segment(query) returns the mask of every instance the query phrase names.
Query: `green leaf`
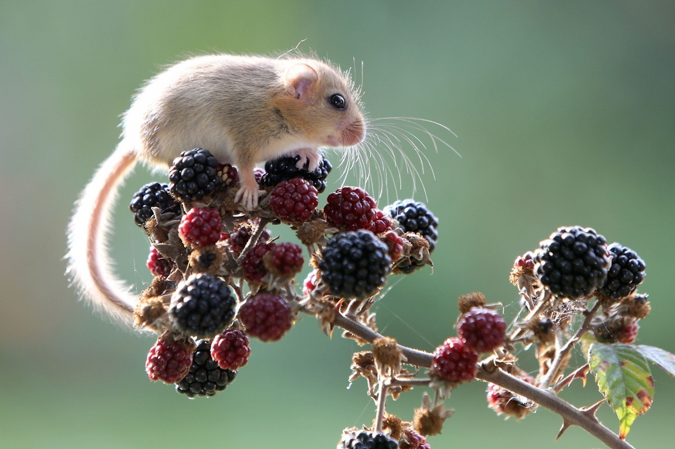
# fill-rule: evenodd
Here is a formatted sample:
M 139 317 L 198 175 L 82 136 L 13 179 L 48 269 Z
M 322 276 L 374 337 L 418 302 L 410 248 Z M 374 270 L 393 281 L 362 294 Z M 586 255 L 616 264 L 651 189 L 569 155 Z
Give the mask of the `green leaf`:
M 648 361 L 634 346 L 621 344 L 592 344 L 588 354 L 589 366 L 594 375 L 599 388 L 619 417 L 620 425 L 619 438 L 625 439 L 635 418 L 648 410 L 652 404 L 654 392 L 654 386 Z
M 639 345 L 635 348 L 647 359 L 660 367 L 672 376 L 675 376 L 675 355 L 660 348 L 646 345 Z

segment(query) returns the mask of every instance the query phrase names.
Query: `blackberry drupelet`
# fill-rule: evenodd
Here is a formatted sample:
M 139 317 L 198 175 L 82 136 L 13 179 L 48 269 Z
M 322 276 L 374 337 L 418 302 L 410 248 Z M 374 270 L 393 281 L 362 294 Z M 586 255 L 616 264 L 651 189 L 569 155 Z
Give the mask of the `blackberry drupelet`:
M 143 227 L 149 219 L 155 216 L 151 208 L 158 207 L 161 213 L 173 212 L 177 215 L 181 215 L 181 210 L 180 206 L 169 193 L 168 185 L 156 182 L 144 185 L 139 191 L 134 194 L 129 207 L 134 214 L 134 219 L 137 226 Z
M 638 256 L 636 252 L 618 243 L 613 243 L 608 247 L 611 257 L 611 267 L 608 272 L 607 278 L 602 287 L 599 291 L 601 295 L 614 299 L 620 299 L 631 295 L 645 278 L 645 262 Z
M 180 156 L 173 160 L 173 164 L 169 172 L 170 190 L 173 195 L 185 201 L 200 200 L 205 196 L 210 194 L 220 185 L 222 181 L 217 171 L 218 163 L 214 156 L 206 149 L 198 148 L 181 152 Z
M 372 232 L 364 230 L 334 235 L 322 250 L 322 258 L 319 264 L 322 279 L 329 288 L 331 294 L 347 298 L 363 299 L 372 295 L 385 283 L 387 275 L 391 268 L 391 259 L 388 253 L 388 246 L 379 240 Z
M 421 235 L 430 243 L 429 252 L 434 251 L 438 236 L 437 229 L 439 222 L 433 213 L 429 211 L 424 203 L 416 201 L 412 199 L 398 200 L 391 205 L 385 207 L 384 212 L 398 221 L 403 228 L 405 232 L 413 232 Z
M 300 155 L 296 156 L 285 156 L 272 161 L 268 161 L 265 165 L 265 173 L 260 180 L 260 184 L 264 187 L 270 187 L 275 186 L 281 182 L 287 180 L 294 178 L 302 178 L 308 181 L 317 189 L 318 193 L 322 193 L 326 189 L 326 184 L 325 180 L 332 169 L 332 164 L 324 157 L 318 167 L 312 172 L 308 172 L 308 162 L 301 168 L 297 168 L 296 164 L 300 161 Z
M 213 336 L 223 331 L 234 320 L 236 301 L 230 289 L 223 280 L 208 274 L 193 274 L 179 284 L 171 299 L 171 303 L 168 313 L 178 329 L 186 334 L 201 337 Z
M 237 371 L 226 369 L 221 369 L 216 361 L 210 356 L 211 344 L 211 340 L 199 340 L 193 355 L 193 361 L 188 373 L 182 380 L 176 383 L 176 392 L 187 395 L 190 399 L 196 396 L 213 396 L 218 392 L 224 390 L 236 377 Z
M 534 274 L 544 286 L 548 288 L 553 294 L 571 299 L 587 298 L 604 284 L 611 261 L 605 238 L 591 228 L 583 228 L 579 226 L 573 227 L 561 227 L 546 240 L 542 241 L 539 248 L 534 252 L 533 261 L 535 263 Z
M 346 449 L 398 449 L 399 447 L 398 442 L 380 433 L 373 433 L 365 431 L 361 431 L 355 438 L 349 437 L 345 439 L 340 447 Z

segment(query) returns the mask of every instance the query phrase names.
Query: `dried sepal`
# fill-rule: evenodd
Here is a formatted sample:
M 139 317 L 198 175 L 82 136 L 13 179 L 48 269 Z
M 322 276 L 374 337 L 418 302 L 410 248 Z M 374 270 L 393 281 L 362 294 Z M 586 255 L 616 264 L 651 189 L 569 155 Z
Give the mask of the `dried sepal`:
M 390 337 L 382 337 L 373 341 L 372 346 L 372 350 L 377 370 L 383 375 L 391 377 L 396 376 L 401 370 L 401 364 L 405 359 L 402 350 L 399 348 L 395 339 Z
M 466 295 L 463 295 L 458 298 L 458 307 L 461 314 L 467 313 L 471 308 L 476 307 L 482 307 L 486 305 L 486 299 L 484 295 L 480 292 L 474 292 Z
M 388 434 L 391 438 L 395 440 L 399 440 L 403 435 L 405 429 L 405 425 L 410 423 L 404 423 L 400 418 L 395 415 L 390 414 L 386 413 L 383 419 L 382 428 L 386 434 Z
M 451 416 L 454 412 L 454 410 L 445 410 L 444 404 L 439 404 L 432 407 L 431 401 L 427 393 L 424 392 L 422 406 L 414 410 L 413 429 L 423 436 L 432 436 L 441 433 L 442 428 L 445 420 Z
M 351 367 L 352 373 L 349 378 L 350 383 L 357 379 L 360 376 L 366 379 L 368 386 L 368 394 L 372 397 L 375 393 L 375 387 L 378 381 L 377 370 L 375 366 L 375 360 L 372 351 L 361 351 L 353 354 Z
M 192 270 L 195 273 L 207 273 L 215 276 L 220 270 L 223 263 L 223 253 L 221 249 L 214 245 L 206 247 L 196 247 L 190 254 L 188 259 Z

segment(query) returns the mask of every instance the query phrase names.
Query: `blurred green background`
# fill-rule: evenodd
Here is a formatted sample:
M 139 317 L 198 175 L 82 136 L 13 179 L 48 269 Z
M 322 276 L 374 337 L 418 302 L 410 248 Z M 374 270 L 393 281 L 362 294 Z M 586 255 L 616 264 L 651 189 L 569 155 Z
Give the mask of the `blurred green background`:
M 118 143 L 118 121 L 135 89 L 163 65 L 189 55 L 213 52 L 277 54 L 299 45 L 346 68 L 353 66 L 370 117 L 409 116 L 434 120 L 452 128 L 458 138 L 431 124 L 428 128 L 460 151 L 461 159 L 447 148 L 426 152 L 437 175 L 424 174 L 429 204 L 441 221 L 434 273 L 427 269 L 401 280 L 377 307 L 379 327 L 402 343 L 430 351 L 454 332 L 456 296 L 480 289 L 492 301 L 503 301 L 508 318 L 517 311 L 517 292 L 507 281 L 511 262 L 563 224 L 592 226 L 609 239 L 633 248 L 646 260 L 648 276 L 641 291 L 650 293 L 654 312 L 642 325 L 638 342 L 675 351 L 675 303 L 671 287 L 675 241 L 675 3 L 668 1 L 475 2 L 367 1 L 0 1 L 0 282 L 2 286 L 0 322 L 0 448 L 139 448 L 219 447 L 332 448 L 344 427 L 371 423 L 375 412 L 361 379 L 347 390 L 351 353 L 359 348 L 350 341 L 323 336 L 314 320 L 306 317 L 278 344 L 253 343 L 252 358 L 231 388 L 213 399 L 189 401 L 167 386 L 148 382 L 143 363 L 153 339 L 124 330 L 95 314 L 77 298 L 64 276 L 65 230 L 73 203 L 93 172 Z M 551 446 L 561 419 L 544 409 L 520 422 L 502 420 L 485 406 L 485 383 L 474 382 L 456 390 L 446 405 L 457 410 L 440 435 L 429 440 L 433 448 L 503 447 L 538 448 Z M 153 177 L 141 167 L 126 185 L 116 215 L 113 251 L 121 277 L 134 282 L 139 292 L 151 279 L 144 265 L 148 244 L 126 208 L 132 193 Z M 635 422 L 628 441 L 640 448 L 670 448 L 675 437 L 671 414 L 675 395 L 675 381 L 655 368 L 656 392 L 653 409 Z M 574 427 L 553 447 L 574 448 L 603 447 L 596 440 Z M 409 420 L 423 393 L 418 388 L 391 405 L 391 411 Z M 592 382 L 584 389 L 576 385 L 563 395 L 578 405 L 589 405 L 600 397 Z M 618 421 L 606 405 L 599 415 L 610 428 L 618 430 Z M 411 196 L 410 182 L 389 193 L 390 200 Z

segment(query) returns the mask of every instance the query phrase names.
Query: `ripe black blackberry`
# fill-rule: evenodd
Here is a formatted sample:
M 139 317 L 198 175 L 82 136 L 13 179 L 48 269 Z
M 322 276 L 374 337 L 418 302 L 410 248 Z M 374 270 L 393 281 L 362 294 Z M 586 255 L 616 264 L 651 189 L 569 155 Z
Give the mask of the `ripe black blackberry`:
M 637 287 L 645 279 L 645 262 L 638 256 L 636 252 L 618 243 L 613 243 L 608 247 L 611 257 L 611 267 L 608 272 L 607 278 L 602 287 L 599 291 L 601 295 L 614 299 L 618 299 L 627 297 L 633 293 Z
M 381 433 L 375 433 L 364 431 L 362 431 L 355 437 L 345 435 L 339 447 L 341 449 L 398 449 L 399 447 L 398 442 Z
M 318 167 L 312 172 L 308 172 L 308 162 L 301 168 L 297 168 L 297 164 L 300 160 L 300 155 L 296 156 L 286 156 L 272 161 L 268 161 L 265 165 L 265 173 L 260 180 L 260 184 L 265 187 L 270 187 L 275 186 L 281 182 L 287 180 L 300 177 L 308 181 L 317 189 L 318 193 L 322 193 L 326 189 L 326 184 L 325 180 L 332 169 L 332 164 L 324 157 Z
M 210 194 L 220 185 L 222 181 L 217 171 L 218 163 L 214 156 L 206 149 L 196 148 L 181 153 L 174 161 L 169 173 L 170 187 L 171 193 L 182 200 L 192 201 L 201 199 L 205 196 Z
M 550 290 L 553 294 L 573 299 L 587 298 L 604 284 L 611 261 L 605 238 L 591 228 L 583 228 L 579 226 L 573 227 L 561 227 L 546 240 L 542 241 L 539 248 L 534 253 L 533 260 L 535 264 L 534 273 L 541 283 Z
M 413 232 L 422 235 L 430 243 L 429 252 L 434 251 L 438 236 L 437 228 L 439 223 L 438 220 L 432 212 L 428 210 L 426 204 L 410 199 L 398 200 L 389 206 L 385 207 L 384 212 L 398 221 L 403 228 L 405 232 Z
M 190 399 L 196 396 L 213 396 L 218 392 L 224 390 L 236 377 L 237 371 L 226 369 L 221 369 L 218 364 L 210 355 L 211 345 L 211 340 L 199 340 L 193 355 L 193 361 L 188 373 L 182 380 L 176 383 L 176 392 L 187 395 Z
M 224 281 L 214 276 L 207 274 L 193 274 L 179 284 L 171 299 L 171 304 L 168 312 L 176 327 L 187 335 L 202 337 L 209 337 L 218 334 L 231 324 L 235 314 L 236 301 L 230 289 Z
M 182 212 L 180 206 L 169 193 L 168 185 L 156 182 L 144 185 L 139 191 L 135 193 L 129 206 L 134 215 L 135 224 L 142 228 L 149 219 L 155 216 L 151 208 L 155 207 L 159 208 L 161 214 L 171 212 L 178 215 Z
M 391 259 L 388 253 L 388 247 L 375 236 L 371 231 L 359 230 L 335 235 L 322 250 L 322 259 L 319 264 L 322 279 L 329 288 L 331 294 L 347 298 L 363 299 L 372 295 L 385 283 L 386 277 L 391 268 Z

